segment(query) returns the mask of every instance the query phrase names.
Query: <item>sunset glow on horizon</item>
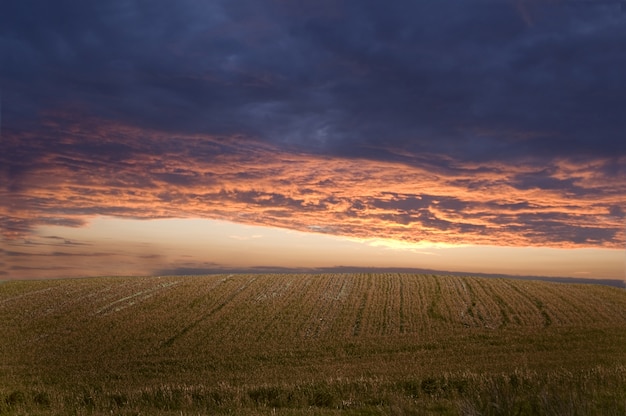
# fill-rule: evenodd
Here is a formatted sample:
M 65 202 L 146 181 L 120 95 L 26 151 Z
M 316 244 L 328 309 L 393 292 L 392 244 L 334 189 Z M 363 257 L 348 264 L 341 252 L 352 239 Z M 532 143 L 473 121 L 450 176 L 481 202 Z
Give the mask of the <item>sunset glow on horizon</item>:
M 252 272 L 310 272 L 339 271 L 352 268 L 395 269 L 530 276 L 594 278 L 622 280 L 624 262 L 623 253 L 617 250 L 589 248 L 568 249 L 533 247 L 511 247 L 459 245 L 399 242 L 395 240 L 349 238 L 326 234 L 295 231 L 272 227 L 244 225 L 220 220 L 190 219 L 135 220 L 98 216 L 82 227 L 41 226 L 25 240 L 11 243 L 13 250 L 5 253 L 17 275 L 23 278 L 74 277 L 115 275 L 153 275 Z
M 400 2 L 381 11 L 375 2 L 302 2 L 302 10 L 285 2 L 182 2 L 146 10 L 127 0 L 57 7 L 35 0 L 36 5 L 13 6 L 0 18 L 2 110 L 0 152 L 0 280 L 117 274 L 185 274 L 234 270 L 296 270 L 353 267 L 428 269 L 454 272 L 625 279 L 626 214 L 626 104 L 625 17 L 606 5 L 581 10 L 550 2 L 441 2 Z

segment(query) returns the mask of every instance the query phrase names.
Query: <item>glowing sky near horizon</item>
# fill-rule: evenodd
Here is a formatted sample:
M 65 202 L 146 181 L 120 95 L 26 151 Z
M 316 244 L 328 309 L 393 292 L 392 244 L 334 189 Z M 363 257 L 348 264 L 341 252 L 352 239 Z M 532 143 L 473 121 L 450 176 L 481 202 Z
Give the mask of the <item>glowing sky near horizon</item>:
M 97 217 L 84 227 L 43 226 L 30 236 L 30 240 L 13 244 L 28 261 L 21 270 L 26 277 L 45 278 L 51 274 L 73 277 L 89 275 L 146 275 L 195 274 L 252 270 L 256 272 L 271 271 L 315 270 L 339 271 L 342 265 L 348 264 L 362 267 L 404 269 L 418 268 L 456 272 L 591 278 L 595 276 L 620 280 L 624 256 L 617 250 L 589 249 L 572 249 L 517 247 L 479 246 L 399 242 L 395 240 L 370 238 L 350 238 L 270 227 L 245 225 L 220 220 L 192 219 L 133 220 L 107 217 Z
M 337 269 L 342 267 L 409 268 L 478 273 L 624 279 L 626 234 L 626 59 L 626 16 L 618 5 L 539 1 L 494 2 L 489 0 L 401 1 L 381 6 L 377 1 L 207 1 L 153 2 L 148 6 L 131 0 L 56 2 L 29 0 L 7 6 L 0 18 L 1 85 L 0 158 L 0 280 L 112 274 L 169 274 L 232 271 Z

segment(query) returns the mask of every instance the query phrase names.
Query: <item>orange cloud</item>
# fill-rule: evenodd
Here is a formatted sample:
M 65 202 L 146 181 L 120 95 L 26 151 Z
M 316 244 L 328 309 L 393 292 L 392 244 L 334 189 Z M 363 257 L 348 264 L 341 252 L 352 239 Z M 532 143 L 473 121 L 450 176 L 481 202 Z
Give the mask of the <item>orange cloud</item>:
M 287 151 L 243 137 L 222 137 L 195 135 L 174 135 L 93 121 L 79 124 L 47 123 L 53 137 L 41 137 L 33 133 L 8 134 L 7 143 L 14 159 L 4 161 L 11 166 L 4 173 L 0 211 L 4 238 L 24 237 L 37 225 L 56 224 L 79 227 L 98 215 L 145 219 L 162 218 L 208 218 L 312 232 L 320 232 L 364 239 L 383 239 L 414 243 L 467 244 L 510 246 L 585 247 L 623 248 L 626 183 L 620 175 L 611 175 L 613 167 L 626 165 L 624 158 L 577 161 L 568 159 L 550 160 L 539 166 L 533 160 L 512 165 L 495 162 L 477 163 L 464 162 L 440 155 L 403 155 L 398 161 L 335 157 Z M 29 154 L 22 154 L 21 143 L 29 143 Z

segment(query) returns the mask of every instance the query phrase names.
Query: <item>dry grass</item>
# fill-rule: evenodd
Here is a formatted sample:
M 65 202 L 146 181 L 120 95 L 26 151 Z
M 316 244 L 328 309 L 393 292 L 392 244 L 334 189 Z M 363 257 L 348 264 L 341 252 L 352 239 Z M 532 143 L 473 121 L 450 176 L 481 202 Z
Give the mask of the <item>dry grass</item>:
M 216 413 L 259 414 L 547 414 L 626 414 L 626 290 L 600 286 L 446 276 L 380 274 L 322 275 L 246 275 L 143 278 L 106 278 L 5 283 L 0 288 L 0 414 L 212 414 Z

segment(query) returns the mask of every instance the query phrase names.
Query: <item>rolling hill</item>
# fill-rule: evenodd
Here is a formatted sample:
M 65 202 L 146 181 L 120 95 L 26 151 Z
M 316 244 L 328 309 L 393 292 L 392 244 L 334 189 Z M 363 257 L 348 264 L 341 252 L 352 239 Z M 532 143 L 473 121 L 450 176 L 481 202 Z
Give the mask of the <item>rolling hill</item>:
M 359 274 L 227 275 L 158 277 L 109 277 L 67 280 L 11 281 L 0 286 L 0 414 L 213 414 L 217 413 L 272 414 L 411 414 L 566 414 L 573 409 L 586 414 L 626 414 L 626 290 L 611 287 L 518 280 L 452 276 L 366 273 Z

